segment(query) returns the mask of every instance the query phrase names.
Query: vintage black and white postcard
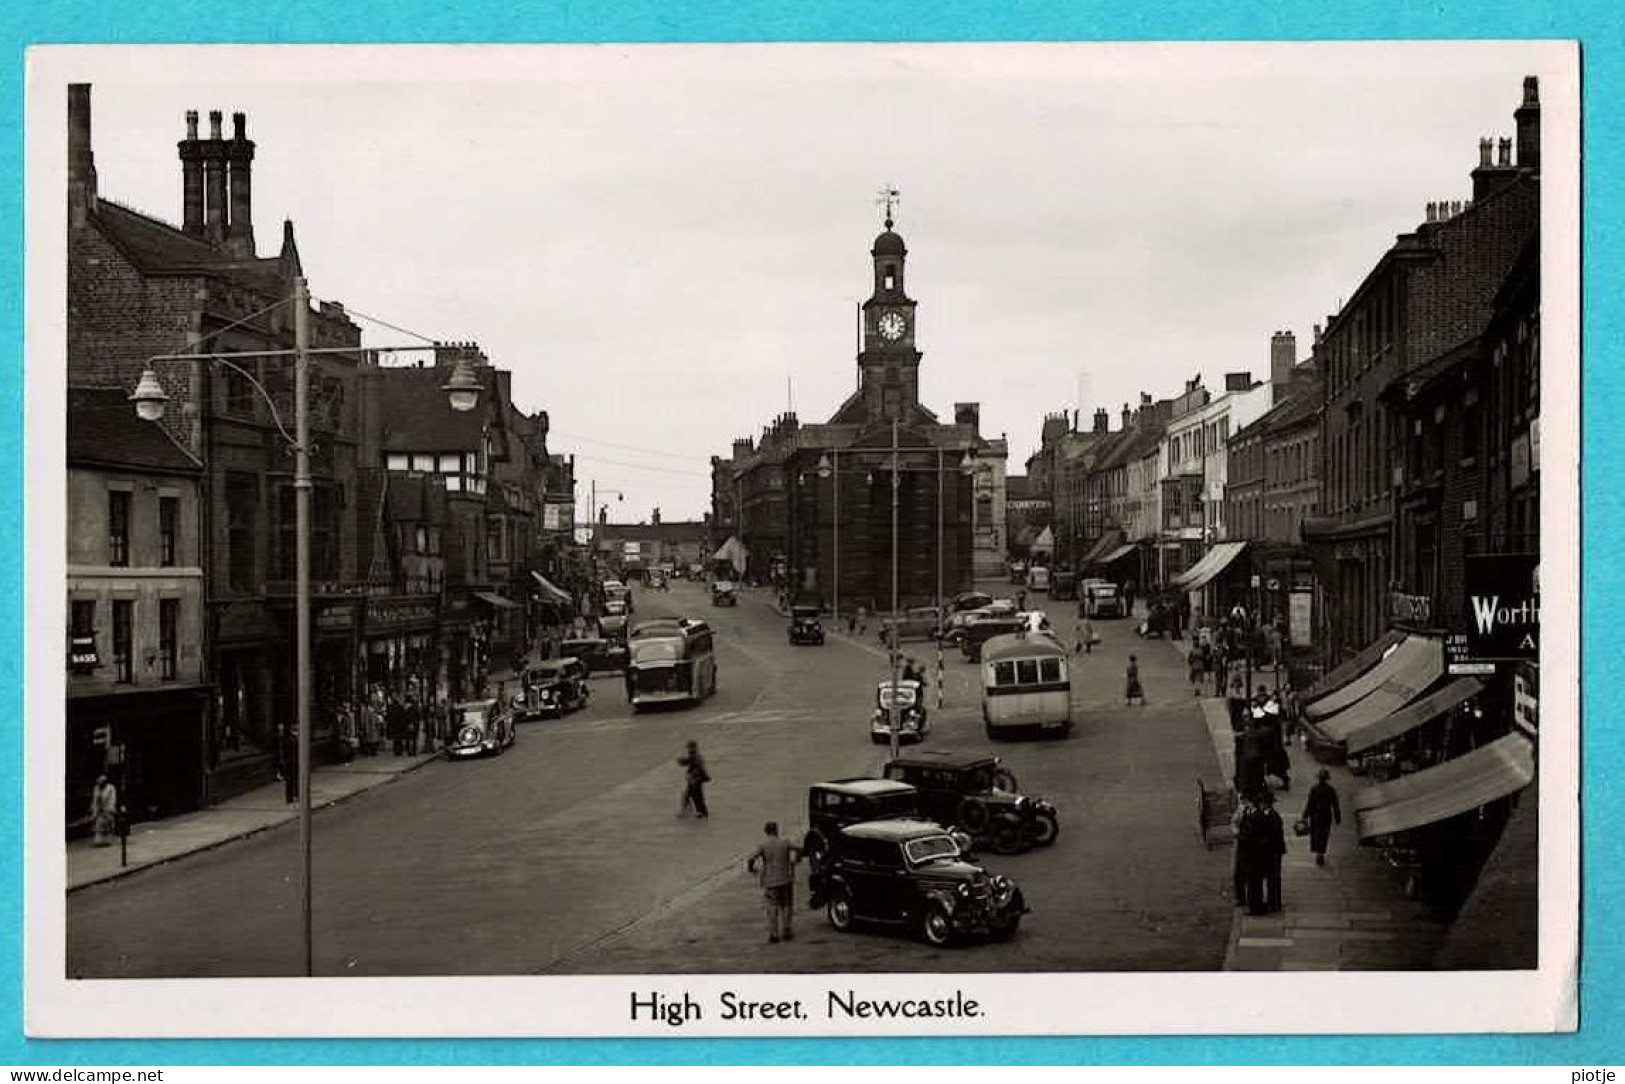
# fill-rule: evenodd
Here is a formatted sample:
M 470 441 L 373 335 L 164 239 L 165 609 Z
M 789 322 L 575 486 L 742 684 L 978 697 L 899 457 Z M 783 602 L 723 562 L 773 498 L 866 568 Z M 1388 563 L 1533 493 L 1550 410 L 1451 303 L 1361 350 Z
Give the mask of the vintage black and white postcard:
M 1578 936 L 1579 61 L 1572 42 L 378 47 L 48 47 L 30 52 L 28 76 L 28 1028 L 35 1035 L 896 1035 L 1542 1031 L 1575 1027 Z

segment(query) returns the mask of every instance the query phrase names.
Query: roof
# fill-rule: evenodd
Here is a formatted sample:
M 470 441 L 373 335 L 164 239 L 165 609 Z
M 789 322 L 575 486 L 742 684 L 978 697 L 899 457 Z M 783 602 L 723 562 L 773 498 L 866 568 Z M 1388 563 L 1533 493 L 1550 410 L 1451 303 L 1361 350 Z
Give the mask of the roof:
M 1006 658 L 1044 656 L 1051 657 L 1064 657 L 1067 653 L 1066 649 L 1056 641 L 1051 634 L 1044 632 L 1031 633 L 1018 632 L 995 636 L 989 639 L 983 647 L 983 662 Z
M 186 273 L 218 275 L 269 296 L 280 296 L 286 291 L 280 257 L 238 256 L 174 226 L 106 199 L 100 199 L 93 216 L 109 239 L 142 271 L 149 274 L 179 274 Z
M 901 236 L 892 230 L 887 229 L 876 237 L 872 249 L 872 256 L 889 255 L 901 256 L 906 255 L 906 247 Z
M 893 780 L 874 778 L 854 778 L 820 783 L 812 785 L 817 789 L 868 797 L 917 792 L 916 788 L 909 784 Z
M 922 820 L 891 819 L 863 822 L 846 827 L 843 831 L 844 835 L 854 838 L 879 839 L 903 841 L 925 837 L 947 835 L 946 830 L 937 824 Z
M 483 444 L 486 420 L 485 409 L 462 412 L 454 411 L 442 386 L 449 377 L 437 367 L 381 367 L 380 415 L 384 420 L 383 447 L 386 452 L 438 452 L 477 451 Z M 486 379 L 485 395 L 490 395 L 490 380 Z
M 163 473 L 196 474 L 201 472 L 201 463 L 178 444 L 163 426 L 140 420 L 124 389 L 84 388 L 68 388 L 67 431 L 67 462 L 69 466 L 101 466 L 138 469 Z
M 889 763 L 898 765 L 958 769 L 994 764 L 998 759 L 993 755 L 986 753 L 971 753 L 942 750 L 918 750 L 895 758 Z

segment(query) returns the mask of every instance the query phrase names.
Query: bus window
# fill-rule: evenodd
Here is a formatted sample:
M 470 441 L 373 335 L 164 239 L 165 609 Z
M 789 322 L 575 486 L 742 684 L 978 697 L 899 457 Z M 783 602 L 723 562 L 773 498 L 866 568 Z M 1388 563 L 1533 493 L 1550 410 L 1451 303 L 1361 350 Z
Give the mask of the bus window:
M 1009 686 L 1016 683 L 1014 662 L 1002 661 L 994 663 L 994 686 Z
M 1038 660 L 1025 659 L 1017 661 L 1017 679 L 1019 684 L 1036 684 L 1038 680 Z
M 1061 681 L 1061 671 L 1060 660 L 1055 658 L 1040 659 L 1040 680 L 1045 683 L 1053 683 Z

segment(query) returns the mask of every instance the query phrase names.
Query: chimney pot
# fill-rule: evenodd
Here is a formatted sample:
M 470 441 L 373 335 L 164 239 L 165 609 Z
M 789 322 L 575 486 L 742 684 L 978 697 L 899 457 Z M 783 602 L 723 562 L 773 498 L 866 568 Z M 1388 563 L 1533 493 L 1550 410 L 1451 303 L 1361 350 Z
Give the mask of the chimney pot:
M 218 140 L 222 139 L 222 112 L 218 110 L 212 110 L 209 114 L 211 139 Z
M 1508 137 L 1502 137 L 1499 141 L 1498 145 L 1499 165 L 1503 167 L 1508 167 L 1512 166 L 1512 139 Z
M 246 115 L 242 112 L 234 112 L 233 117 L 234 141 L 241 142 L 246 140 Z
M 194 140 L 198 138 L 198 124 L 199 116 L 197 110 L 189 110 L 185 112 L 186 132 L 186 137 L 190 140 Z
M 1479 166 L 1482 168 L 1487 168 L 1491 166 L 1491 162 L 1492 140 L 1488 137 L 1482 137 L 1479 142 Z

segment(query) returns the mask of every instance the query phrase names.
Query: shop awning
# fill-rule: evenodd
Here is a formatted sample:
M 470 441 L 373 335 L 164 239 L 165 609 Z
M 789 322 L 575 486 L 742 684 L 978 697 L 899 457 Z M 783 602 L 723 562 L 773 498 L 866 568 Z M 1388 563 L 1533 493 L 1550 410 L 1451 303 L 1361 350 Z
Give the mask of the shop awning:
M 1432 824 L 1516 793 L 1533 781 L 1535 774 L 1534 743 L 1514 732 L 1490 744 L 1426 770 L 1356 792 L 1353 802 L 1360 839 L 1384 836 Z
M 1101 565 L 1109 565 L 1129 554 L 1137 548 L 1135 543 L 1125 543 L 1116 547 L 1099 560 Z
M 1054 537 L 1052 529 L 1046 525 L 1032 544 L 1032 550 L 1048 553 L 1052 551 L 1054 546 Z
M 533 569 L 531 573 L 544 600 L 558 604 L 569 604 L 573 602 L 572 598 L 538 572 Z
M 1246 541 L 1216 543 L 1194 566 L 1174 579 L 1174 586 L 1180 590 L 1191 592 L 1201 589 L 1232 562 L 1246 546 Z
M 1401 736 L 1461 704 L 1482 691 L 1483 682 L 1473 677 L 1463 677 L 1402 708 L 1374 722 L 1349 732 L 1346 738 L 1348 753 L 1356 753 Z
M 1436 680 L 1443 670 L 1442 647 L 1439 640 L 1410 634 L 1381 659 L 1374 667 L 1339 689 L 1303 706 L 1303 714 L 1326 731 L 1327 725 L 1320 722 L 1347 710 L 1392 683 L 1394 688 L 1386 698 L 1390 706 L 1343 729 L 1333 740 L 1342 740 L 1348 733 L 1401 707 Z M 1396 703 L 1392 702 L 1392 694 L 1400 689 L 1409 690 L 1404 699 Z
M 1299 700 L 1304 703 L 1310 703 L 1344 686 L 1376 665 L 1387 652 L 1406 638 L 1407 633 L 1399 630 L 1392 630 L 1325 675 L 1304 692 Z
M 1105 554 L 1119 545 L 1123 539 L 1120 531 L 1114 529 L 1104 532 L 1097 540 L 1081 561 L 1081 567 L 1087 567 L 1094 564 L 1102 563 Z
M 726 562 L 738 573 L 743 574 L 748 562 L 748 555 L 744 546 L 736 536 L 731 536 L 712 556 L 712 562 Z
M 1432 653 L 1419 650 L 1401 657 L 1398 663 L 1388 669 L 1386 678 L 1362 698 L 1340 712 L 1314 720 L 1310 724 L 1327 740 L 1345 743 L 1351 735 L 1377 724 L 1405 708 L 1438 680 L 1443 671 L 1442 651 L 1437 642 L 1432 642 Z
M 518 608 L 516 604 L 499 594 L 493 592 L 475 591 L 474 596 L 500 609 Z

